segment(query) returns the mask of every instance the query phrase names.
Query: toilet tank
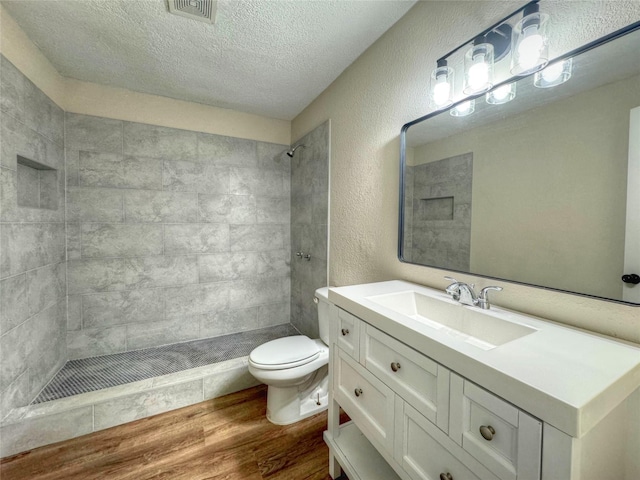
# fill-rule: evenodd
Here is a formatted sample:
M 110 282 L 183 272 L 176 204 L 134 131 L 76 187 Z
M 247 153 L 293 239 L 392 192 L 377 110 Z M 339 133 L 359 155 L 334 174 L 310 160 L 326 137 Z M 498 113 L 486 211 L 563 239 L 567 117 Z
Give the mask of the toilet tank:
M 328 293 L 329 287 L 323 287 L 315 290 L 315 297 L 317 301 L 319 329 L 320 339 L 327 345 L 329 345 L 329 306 Z

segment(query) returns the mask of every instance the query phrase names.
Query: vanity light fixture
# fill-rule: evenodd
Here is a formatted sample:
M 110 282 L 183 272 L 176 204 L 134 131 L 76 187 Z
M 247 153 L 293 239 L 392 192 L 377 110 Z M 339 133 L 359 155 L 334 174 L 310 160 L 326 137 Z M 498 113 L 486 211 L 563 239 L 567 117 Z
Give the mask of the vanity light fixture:
M 559 61 L 549 65 L 542 70 L 536 73 L 534 77 L 534 85 L 539 88 L 550 88 L 564 83 L 570 79 L 572 72 L 572 58 L 567 58 L 569 59 Z
M 523 76 L 540 70 L 546 66 L 548 62 L 548 41 L 546 35 L 546 27 L 548 20 L 548 15 L 539 12 L 539 6 L 537 2 L 533 2 L 525 7 L 523 11 L 523 18 L 515 26 L 513 32 L 511 74 Z
M 508 84 L 498 87 L 492 90 L 486 94 L 486 102 L 493 105 L 502 104 L 506 103 L 512 100 L 516 97 L 516 81 Z
M 437 62 L 437 67 L 433 72 L 431 76 L 431 106 L 437 109 L 448 107 L 453 103 L 454 79 L 454 70 L 447 66 L 447 62 L 444 58 Z
M 475 100 L 471 99 L 463 102 L 459 104 L 454 108 L 450 109 L 450 115 L 456 117 L 460 117 L 467 116 L 473 113 L 475 109 Z
M 464 61 L 465 69 L 464 86 L 463 93 L 470 95 L 484 92 L 492 88 L 493 84 L 494 50 L 493 45 L 487 42 L 484 37 L 479 37 L 474 40 L 473 46 L 467 51 Z

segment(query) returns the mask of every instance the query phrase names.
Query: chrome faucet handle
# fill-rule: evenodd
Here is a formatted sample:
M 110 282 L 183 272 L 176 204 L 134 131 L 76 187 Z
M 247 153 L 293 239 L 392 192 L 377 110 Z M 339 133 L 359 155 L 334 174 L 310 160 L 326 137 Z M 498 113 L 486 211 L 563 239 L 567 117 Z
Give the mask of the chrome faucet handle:
M 444 276 L 445 279 L 450 281 L 454 283 L 459 283 L 455 278 L 448 276 Z
M 455 301 L 459 301 L 460 297 L 460 291 L 459 287 L 460 283 L 455 279 L 449 276 L 445 276 L 444 278 L 452 282 L 451 284 L 446 287 L 445 292 L 450 295 Z
M 488 295 L 489 290 L 502 291 L 504 288 L 497 286 L 489 286 L 482 289 L 477 299 L 478 305 L 481 309 L 490 309 L 490 305 Z

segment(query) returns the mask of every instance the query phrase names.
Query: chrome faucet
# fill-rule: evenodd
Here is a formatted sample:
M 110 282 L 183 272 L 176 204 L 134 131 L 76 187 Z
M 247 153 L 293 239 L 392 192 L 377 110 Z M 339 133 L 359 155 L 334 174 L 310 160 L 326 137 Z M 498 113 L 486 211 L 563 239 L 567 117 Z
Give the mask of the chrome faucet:
M 473 306 L 477 306 L 482 309 L 490 309 L 488 294 L 490 290 L 500 291 L 504 288 L 496 286 L 489 286 L 482 289 L 479 295 L 476 295 L 474 289 L 475 285 L 459 282 L 455 279 L 446 275 L 444 278 L 452 282 L 445 290 L 453 299 L 465 305 Z

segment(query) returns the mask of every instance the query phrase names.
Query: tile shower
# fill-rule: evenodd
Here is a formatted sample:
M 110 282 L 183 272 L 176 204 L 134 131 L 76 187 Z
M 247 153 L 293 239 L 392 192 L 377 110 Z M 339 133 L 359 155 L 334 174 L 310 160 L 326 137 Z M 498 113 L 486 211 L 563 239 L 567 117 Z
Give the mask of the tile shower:
M 308 147 L 291 160 L 285 153 L 288 146 L 64 112 L 2 56 L 2 149 L 0 214 L 2 318 L 0 325 L 0 413 L 3 444 L 2 456 L 35 446 L 34 431 L 42 445 L 159 412 L 158 408 L 171 409 L 245 387 L 252 382 L 242 358 L 226 360 L 216 366 L 199 366 L 188 376 L 176 374 L 113 388 L 115 399 L 105 400 L 93 393 L 85 393 L 82 401 L 70 398 L 52 402 L 26 407 L 66 362 L 99 356 L 136 355 L 141 350 L 179 342 L 199 342 L 212 337 L 248 339 L 252 332 L 302 333 L 317 337 L 313 290 L 327 284 L 328 121 L 301 140 Z M 291 254 L 301 248 L 312 253 L 312 260 L 304 263 Z

